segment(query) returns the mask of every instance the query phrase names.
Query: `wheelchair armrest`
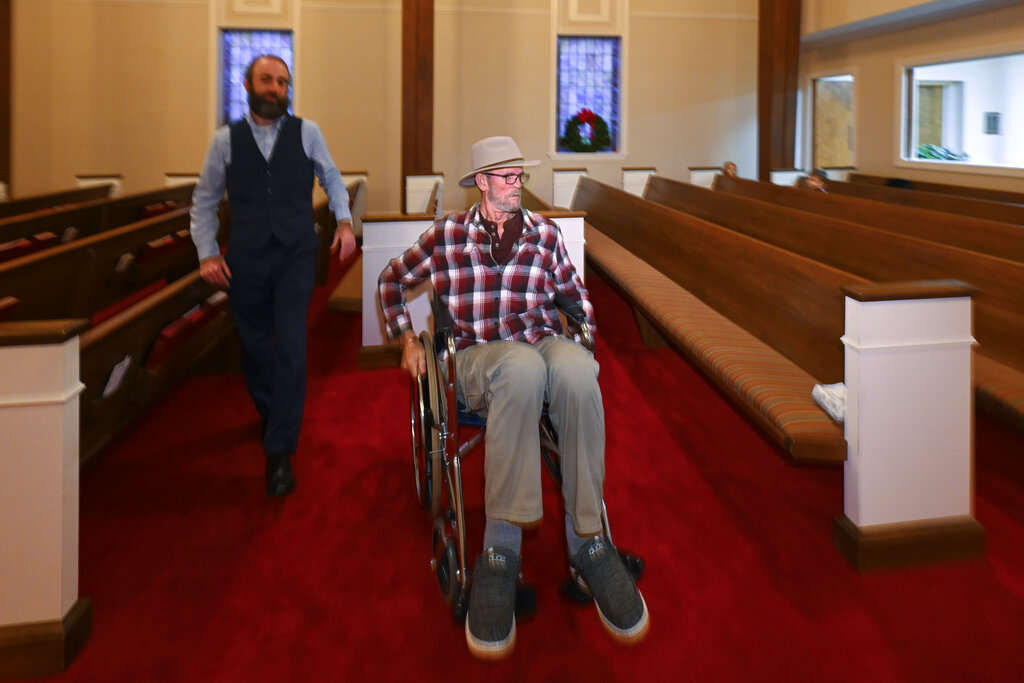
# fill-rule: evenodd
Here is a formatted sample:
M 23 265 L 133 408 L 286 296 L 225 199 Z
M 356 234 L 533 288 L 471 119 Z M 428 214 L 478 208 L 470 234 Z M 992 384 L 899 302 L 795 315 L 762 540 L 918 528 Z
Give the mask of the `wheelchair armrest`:
M 587 348 L 592 351 L 594 350 L 594 344 L 589 325 L 587 322 L 585 313 L 580 303 L 573 300 L 562 292 L 556 291 L 553 298 L 556 306 L 561 312 L 579 328 L 583 344 Z
M 574 301 L 561 291 L 555 291 L 554 300 L 556 307 L 560 310 L 570 319 L 578 325 L 585 323 L 586 319 L 585 313 L 579 302 Z

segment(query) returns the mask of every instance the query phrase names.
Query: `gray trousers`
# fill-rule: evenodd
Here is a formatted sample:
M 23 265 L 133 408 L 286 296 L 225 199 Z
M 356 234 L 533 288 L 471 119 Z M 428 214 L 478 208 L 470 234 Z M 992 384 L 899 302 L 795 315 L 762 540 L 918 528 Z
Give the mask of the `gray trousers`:
M 485 441 L 485 510 L 488 519 L 503 520 L 522 525 L 538 521 L 543 517 L 539 425 L 544 400 L 549 401 L 548 411 L 558 437 L 561 460 L 563 498 L 578 536 L 600 534 L 603 493 L 605 440 L 603 403 L 597 379 L 600 366 L 589 351 L 566 337 L 549 336 L 534 345 L 505 341 L 481 344 L 459 351 L 456 356 L 457 395 L 465 407 L 487 418 Z

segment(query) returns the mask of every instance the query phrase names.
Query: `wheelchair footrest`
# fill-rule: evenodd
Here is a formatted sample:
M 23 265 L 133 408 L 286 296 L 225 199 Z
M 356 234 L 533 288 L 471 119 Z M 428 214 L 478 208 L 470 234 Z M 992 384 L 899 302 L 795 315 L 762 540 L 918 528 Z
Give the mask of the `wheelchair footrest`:
M 537 599 L 536 590 L 532 585 L 522 584 L 517 587 L 515 603 L 515 615 L 517 619 L 523 619 L 531 616 L 535 613 L 537 606 Z

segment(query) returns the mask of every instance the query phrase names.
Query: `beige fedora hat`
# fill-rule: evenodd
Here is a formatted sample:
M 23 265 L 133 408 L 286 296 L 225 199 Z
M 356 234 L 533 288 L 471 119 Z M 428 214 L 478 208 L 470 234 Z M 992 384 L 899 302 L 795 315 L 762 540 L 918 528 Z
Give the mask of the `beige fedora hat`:
M 503 168 L 534 166 L 540 164 L 539 160 L 525 161 L 522 154 L 514 140 L 507 136 L 494 136 L 477 141 L 472 147 L 471 154 L 471 165 L 473 169 L 462 177 L 458 184 L 463 187 L 470 187 L 475 185 L 475 174 Z

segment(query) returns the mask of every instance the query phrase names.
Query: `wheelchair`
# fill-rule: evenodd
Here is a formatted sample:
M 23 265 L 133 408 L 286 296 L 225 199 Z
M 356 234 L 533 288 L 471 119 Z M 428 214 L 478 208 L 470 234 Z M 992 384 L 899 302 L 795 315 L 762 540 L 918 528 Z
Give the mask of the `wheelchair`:
M 419 338 L 426 352 L 426 371 L 411 382 L 410 401 L 410 418 L 414 479 L 418 499 L 432 521 L 432 554 L 430 563 L 443 597 L 457 622 L 463 622 L 467 614 L 471 581 L 466 542 L 461 461 L 482 442 L 486 432 L 486 420 L 462 408 L 456 398 L 455 352 L 454 324 L 449 311 L 433 296 L 430 303 L 434 322 L 434 332 L 422 331 Z M 557 434 L 545 409 L 539 423 L 542 460 L 557 484 L 562 486 Z M 584 346 L 593 352 L 594 343 L 582 306 L 560 292 L 555 294 L 554 303 L 563 316 L 578 330 Z M 591 598 L 569 577 L 562 585 L 563 592 L 572 602 L 587 603 Z M 531 590 L 520 587 L 516 610 L 521 616 L 534 610 L 535 598 Z M 636 580 L 644 571 L 643 559 L 621 550 L 617 550 Z M 466 442 L 460 442 L 460 425 L 480 428 Z M 602 505 L 602 525 L 608 543 L 612 543 L 606 508 Z

